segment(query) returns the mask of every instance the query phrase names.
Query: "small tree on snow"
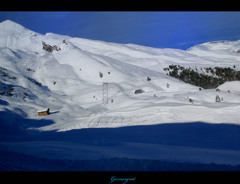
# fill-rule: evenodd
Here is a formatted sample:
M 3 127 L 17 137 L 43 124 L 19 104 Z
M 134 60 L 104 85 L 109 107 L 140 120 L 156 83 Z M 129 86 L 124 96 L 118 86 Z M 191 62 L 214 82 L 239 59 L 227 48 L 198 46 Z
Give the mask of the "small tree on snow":
M 100 79 L 101 78 L 103 77 L 103 73 L 101 72 L 99 72 Z
M 190 98 L 189 97 L 189 102 L 193 104 L 193 100 Z
M 216 97 L 215 101 L 217 102 L 221 102 L 221 100 L 219 96 L 220 95 L 216 95 Z

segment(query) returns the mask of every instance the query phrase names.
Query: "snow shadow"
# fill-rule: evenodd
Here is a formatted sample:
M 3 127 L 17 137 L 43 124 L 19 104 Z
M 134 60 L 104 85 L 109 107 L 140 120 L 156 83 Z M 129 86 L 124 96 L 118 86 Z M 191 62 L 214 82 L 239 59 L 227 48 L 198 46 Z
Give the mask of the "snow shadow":
M 73 130 L 64 132 L 48 131 L 41 131 L 29 129 L 31 127 L 39 127 L 49 125 L 55 122 L 51 120 L 41 120 L 25 119 L 21 111 L 14 112 L 6 109 L 0 112 L 0 148 L 38 157 L 53 159 L 78 159 L 82 160 L 89 159 L 114 158 L 114 157 L 123 158 L 152 159 L 179 159 L 179 160 L 187 158 L 186 154 L 190 154 L 191 160 L 209 162 L 228 163 L 240 163 L 240 126 L 232 124 L 214 124 L 201 122 L 183 123 L 172 123 L 153 125 L 148 125 L 134 126 L 115 128 L 94 128 Z M 225 159 L 225 162 L 220 161 Z M 58 113 L 57 111 L 52 113 Z
M 29 130 L 27 129 L 30 128 L 37 128 L 42 126 L 46 126 L 54 123 L 54 121 L 50 120 L 37 120 L 24 118 L 25 115 L 26 117 L 26 113 L 18 109 L 14 109 L 16 110 L 16 112 L 6 109 L 3 110 L 5 111 L 0 111 L 0 135 L 2 139 L 3 137 L 7 138 L 3 135 L 7 135 L 7 137 L 9 137 L 14 136 L 11 138 L 16 137 L 20 138 L 23 136 L 27 136 L 30 132 L 30 136 L 33 132 L 37 133 L 37 131 Z M 31 137 L 28 138 L 31 139 Z
M 173 123 L 153 125 L 139 126 L 135 126 L 115 128 L 94 128 L 74 130 L 63 132 L 43 132 L 44 138 L 54 141 L 67 141 L 93 145 L 114 146 L 127 142 L 134 143 L 160 144 L 164 145 L 185 146 L 201 148 L 221 149 L 240 150 L 240 126 L 232 124 L 215 124 L 200 122 L 193 122 L 191 123 Z
M 10 104 L 6 101 L 0 99 L 0 105 L 8 105 Z
M 50 116 L 52 114 L 56 114 L 60 112 L 61 111 L 55 111 L 53 112 L 49 112 Z
M 153 125 L 147 125 L 113 128 L 94 128 L 73 130 L 64 132 L 48 131 L 39 131 L 26 129 L 33 126 L 38 127 L 54 123 L 52 120 L 37 120 L 25 119 L 9 110 L 0 113 L 0 150 L 11 151 L 18 153 L 29 155 L 40 158 L 55 159 L 80 160 L 86 160 L 90 159 L 95 160 L 117 158 L 161 160 L 179 160 L 183 162 L 186 160 L 195 162 L 204 163 L 231 164 L 235 165 L 240 163 L 240 126 L 231 124 L 214 124 L 201 122 L 183 123 L 173 123 Z
M 183 123 L 170 123 L 154 125 L 150 125 L 132 126 L 116 128 L 94 128 L 73 130 L 64 132 L 49 131 L 43 132 L 35 130 L 30 130 L 27 128 L 36 128 L 49 125 L 54 123 L 54 121 L 42 119 L 41 120 L 27 119 L 20 115 L 15 112 L 6 109 L 0 112 L 0 135 L 2 138 L 7 136 L 9 139 L 13 134 L 15 138 L 18 135 L 24 135 L 24 139 L 31 141 L 33 140 L 44 141 L 65 141 L 84 144 L 110 146 L 116 146 L 123 143 L 140 143 L 155 144 L 179 146 L 185 146 L 201 148 L 221 149 L 240 150 L 240 126 L 232 124 L 214 124 L 201 122 Z M 52 114 L 60 112 L 58 111 L 52 112 Z M 0 103 L 5 103 L 4 101 Z

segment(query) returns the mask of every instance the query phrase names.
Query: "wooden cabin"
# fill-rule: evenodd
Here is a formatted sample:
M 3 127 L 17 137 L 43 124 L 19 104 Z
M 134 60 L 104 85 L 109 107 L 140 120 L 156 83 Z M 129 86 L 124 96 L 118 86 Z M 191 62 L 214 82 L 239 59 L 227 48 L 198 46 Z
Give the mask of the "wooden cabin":
M 51 110 L 49 108 L 44 110 L 38 111 L 38 116 L 46 116 L 50 114 L 49 111 Z

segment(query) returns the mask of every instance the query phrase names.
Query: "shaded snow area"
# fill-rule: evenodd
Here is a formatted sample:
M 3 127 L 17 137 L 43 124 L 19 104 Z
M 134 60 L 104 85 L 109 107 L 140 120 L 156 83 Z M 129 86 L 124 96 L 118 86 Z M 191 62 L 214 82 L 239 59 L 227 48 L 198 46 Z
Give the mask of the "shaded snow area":
M 49 33 L 42 35 L 8 20 L 0 23 L 0 150 L 0 154 L 4 155 L 0 161 L 0 169 L 13 170 L 20 168 L 34 171 L 36 167 L 31 167 L 23 160 L 27 167 L 20 167 L 17 157 L 10 155 L 17 155 L 22 159 L 38 163 L 42 158 L 44 163 L 50 158 L 54 164 L 56 159 L 75 160 L 106 160 L 118 158 L 141 160 L 145 159 L 189 164 L 225 164 L 223 170 L 230 164 L 233 171 L 237 169 L 236 165 L 240 164 L 240 128 L 239 124 L 240 114 L 240 81 L 228 81 L 220 85 L 215 89 L 202 89 L 169 76 L 163 69 L 173 65 L 196 68 L 213 67 L 231 68 L 236 71 L 240 70 L 240 56 L 238 51 L 240 47 L 240 41 L 219 41 L 200 44 L 186 50 L 154 48 L 131 44 L 121 44 L 77 38 Z M 49 115 L 45 116 L 37 115 L 40 110 L 50 108 Z M 201 69 L 202 73 L 207 72 Z

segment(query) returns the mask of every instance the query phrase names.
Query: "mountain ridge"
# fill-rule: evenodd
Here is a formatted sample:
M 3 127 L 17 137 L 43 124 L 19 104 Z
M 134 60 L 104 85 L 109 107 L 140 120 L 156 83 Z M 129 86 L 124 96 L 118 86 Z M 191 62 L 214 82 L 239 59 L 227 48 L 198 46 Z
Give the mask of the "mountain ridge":
M 20 34 L 25 31 L 30 31 L 30 30 L 19 24 L 10 20 L 6 20 L 0 23 L 0 30 L 3 31 L 10 31 L 14 33 L 18 33 Z

